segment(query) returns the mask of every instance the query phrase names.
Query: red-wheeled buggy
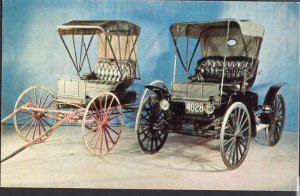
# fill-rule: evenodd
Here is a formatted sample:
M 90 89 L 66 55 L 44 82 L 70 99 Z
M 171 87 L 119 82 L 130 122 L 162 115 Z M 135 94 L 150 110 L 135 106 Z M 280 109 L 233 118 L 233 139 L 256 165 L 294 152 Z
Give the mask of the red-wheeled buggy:
M 58 26 L 57 30 L 77 73 L 77 77 L 57 77 L 57 94 L 55 95 L 45 87 L 37 86 L 30 87 L 21 93 L 15 104 L 14 112 L 0 122 L 3 123 L 12 117 L 17 133 L 28 143 L 7 157 L 1 160 L 1 162 L 6 160 L 33 144 L 44 142 L 54 131 L 59 126 L 66 122 L 70 123 L 81 124 L 84 137 L 85 145 L 90 152 L 96 155 L 102 155 L 109 152 L 117 143 L 124 125 L 123 119 L 124 113 L 137 111 L 137 107 L 135 103 L 137 95 L 136 91 L 127 89 L 135 79 L 140 79 L 137 58 L 137 42 L 140 31 L 140 27 L 128 21 L 114 20 L 104 20 L 100 21 L 72 21 L 62 25 Z M 90 59 L 94 52 L 98 58 Z

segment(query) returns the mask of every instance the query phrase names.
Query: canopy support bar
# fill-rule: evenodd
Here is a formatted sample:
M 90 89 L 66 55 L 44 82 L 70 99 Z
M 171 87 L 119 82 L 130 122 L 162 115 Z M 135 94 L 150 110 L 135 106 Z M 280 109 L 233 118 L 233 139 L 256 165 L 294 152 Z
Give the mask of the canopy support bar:
M 68 53 L 70 58 L 71 58 L 73 64 L 76 70 L 78 75 L 79 75 L 79 71 L 77 67 L 71 54 L 68 47 L 67 46 L 61 34 L 60 37 Z
M 138 77 L 135 78 L 141 80 L 140 73 L 138 66 L 137 59 L 136 61 L 137 67 L 135 67 L 135 76 L 137 72 L 138 73 Z M 137 71 L 136 72 L 136 70 L 137 70 Z
M 72 33 L 73 47 L 75 55 L 76 66 L 77 64 L 78 66 L 77 57 L 76 47 L 74 35 Z
M 115 54 L 111 44 L 111 36 L 108 41 L 110 48 L 115 60 L 116 60 L 116 64 L 121 75 L 121 78 L 123 78 L 123 73 L 118 62 Z
M 126 58 L 127 50 L 128 44 L 129 36 L 125 36 L 127 37 L 126 42 L 125 51 L 124 58 Z
M 171 84 L 172 89 L 173 87 L 173 83 L 174 81 L 175 83 L 176 73 L 176 66 L 177 62 L 176 61 L 177 59 L 176 54 L 176 50 L 174 53 L 174 59 L 173 72 L 173 81 Z
M 89 58 L 87 53 L 87 59 L 90 72 L 92 72 L 92 71 Z M 84 47 L 86 52 L 87 52 L 87 50 L 85 42 L 84 43 Z M 81 71 L 81 68 L 80 69 Z
M 188 60 L 189 62 L 188 57 L 189 50 L 188 52 L 189 44 L 189 39 L 190 38 L 186 37 L 186 61 L 185 66 L 187 70 L 189 70 L 188 67 Z
M 183 67 L 187 73 L 187 70 L 185 66 L 184 65 L 183 60 L 181 56 L 178 48 L 177 41 L 176 42 L 175 38 L 173 38 L 173 41 L 175 45 L 176 51 L 180 60 L 181 64 L 182 62 Z
M 189 70 L 193 59 L 196 51 L 200 42 L 200 36 L 197 42 L 193 52 L 188 66 L 188 70 Z
M 224 78 L 224 74 L 225 76 L 224 72 L 225 72 L 226 61 L 227 55 L 228 45 L 227 41 L 228 42 L 229 35 L 230 21 L 228 21 L 227 26 L 226 42 L 225 43 L 225 52 L 223 64 L 222 77 L 221 81 L 220 96 L 222 97 L 223 92 Z
M 81 38 L 80 53 L 80 55 L 79 64 L 77 66 L 79 67 L 80 63 L 81 65 L 82 55 L 82 51 L 84 40 L 84 35 L 82 35 Z M 78 69 L 79 69 L 80 68 L 78 68 Z
M 105 45 L 104 51 L 105 49 L 105 54 L 104 55 L 106 59 L 107 57 L 107 47 L 108 39 L 106 35 L 105 38 L 105 43 L 104 47 Z
M 128 58 L 130 59 L 130 58 L 132 54 L 133 53 L 134 53 L 136 61 L 137 63 L 137 57 L 135 49 L 135 46 L 137 42 L 137 36 L 134 42 L 133 41 L 132 35 L 131 37 L 132 49 L 131 50 Z M 134 68 L 134 73 L 136 76 L 136 68 Z M 139 76 L 140 78 L 140 75 Z
M 121 50 L 120 37 L 121 36 L 117 35 L 118 40 L 119 52 L 119 58 L 120 62 L 122 58 L 121 55 Z
M 135 59 L 136 57 L 135 46 L 137 42 L 137 36 L 134 42 L 133 43 L 133 39 L 131 35 L 131 41 L 133 45 L 132 44 L 132 48 L 131 51 L 129 55 L 129 60 L 131 56 L 134 51 Z
M 244 36 L 242 34 L 242 39 L 245 52 L 247 57 L 249 57 L 247 48 L 245 42 Z M 253 38 L 253 37 L 252 36 L 252 38 Z
M 85 54 L 82 61 L 80 66 L 80 70 L 79 70 L 80 72 L 83 65 L 85 59 L 87 55 L 87 53 L 91 44 L 91 42 L 94 36 L 94 34 L 93 34 L 90 39 L 88 46 L 85 52 Z
M 135 76 L 138 70 L 138 78 L 136 79 L 141 79 L 140 74 L 140 73 L 137 61 L 138 61 L 136 52 L 135 47 L 136 46 L 138 37 L 137 36 L 134 42 L 133 41 L 133 36 L 131 35 L 130 37 L 132 38 L 130 39 L 132 44 L 132 48 L 131 50 L 128 58 L 130 59 L 133 51 L 135 57 L 135 61 L 137 65 L 138 66 L 134 68 L 134 74 Z M 125 52 L 126 51 L 127 54 L 127 46 L 129 38 L 128 37 L 130 36 L 127 36 L 126 48 Z M 126 58 L 126 55 L 125 56 Z

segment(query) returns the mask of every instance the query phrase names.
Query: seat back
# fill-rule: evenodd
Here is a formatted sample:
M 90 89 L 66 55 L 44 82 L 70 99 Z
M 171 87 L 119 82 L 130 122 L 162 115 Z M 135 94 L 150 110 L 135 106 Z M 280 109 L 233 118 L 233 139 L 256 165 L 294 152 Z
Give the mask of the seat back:
M 241 83 L 244 79 L 244 75 L 246 75 L 246 81 L 251 80 L 256 76 L 257 63 L 256 60 L 252 61 L 252 59 L 247 57 L 227 57 L 225 62 L 224 79 L 224 83 Z M 196 69 L 195 70 L 195 75 L 189 77 L 190 81 L 195 82 L 206 82 L 221 83 L 222 78 L 222 74 L 224 63 L 224 57 L 206 57 L 198 60 Z
M 122 60 L 117 62 L 111 59 L 100 59 L 98 62 L 94 71 L 96 78 L 100 80 L 104 83 L 118 83 L 127 82 L 135 79 L 136 75 L 135 76 L 136 65 L 135 61 L 131 60 Z

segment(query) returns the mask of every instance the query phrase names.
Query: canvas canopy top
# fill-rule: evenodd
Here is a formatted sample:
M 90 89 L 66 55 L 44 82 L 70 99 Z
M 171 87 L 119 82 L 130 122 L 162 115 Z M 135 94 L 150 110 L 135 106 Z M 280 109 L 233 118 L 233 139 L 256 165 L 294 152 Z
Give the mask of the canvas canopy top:
M 140 31 L 140 27 L 128 21 L 122 20 L 74 20 L 57 27 L 57 31 L 63 43 L 74 66 L 78 75 L 82 72 L 82 68 L 88 66 L 90 72 L 93 72 L 90 60 L 92 62 L 91 56 L 95 57 L 95 53 L 90 50 L 92 44 L 94 52 L 98 44 L 97 66 L 99 60 L 111 60 L 118 61 L 116 64 L 121 75 L 124 75 L 124 70 L 122 70 L 119 64 L 120 62 L 130 60 L 135 62 L 137 68 L 134 68 L 134 70 L 138 69 L 137 62 L 137 42 Z M 94 37 L 98 38 L 96 41 L 92 42 Z
M 264 34 L 264 28 L 260 25 L 252 22 L 248 20 L 225 19 L 224 19 L 220 20 L 216 20 L 204 22 L 187 22 L 175 23 L 171 25 L 170 30 L 173 38 L 174 37 L 179 37 L 183 36 L 190 37 L 195 37 L 197 38 L 201 36 L 203 32 L 211 28 L 223 28 L 227 29 L 228 23 L 230 23 L 230 28 L 232 27 L 236 27 L 240 28 L 242 34 L 245 36 L 259 37 L 262 38 Z
M 79 20 L 75 20 L 61 25 L 57 27 L 57 30 L 60 35 L 83 35 L 101 33 L 113 34 L 124 35 L 133 35 L 138 36 L 140 32 L 140 28 L 139 26 L 127 21 L 123 20 Z
M 264 28 L 260 25 L 247 20 L 225 19 L 220 19 L 222 20 L 217 20 L 205 22 L 184 22 L 172 24 L 170 28 L 171 34 L 173 38 L 176 48 L 180 46 L 177 45 L 177 38 L 194 38 L 200 40 L 201 54 L 202 57 L 213 56 L 241 56 L 253 58 L 257 59 L 262 42 L 264 33 Z

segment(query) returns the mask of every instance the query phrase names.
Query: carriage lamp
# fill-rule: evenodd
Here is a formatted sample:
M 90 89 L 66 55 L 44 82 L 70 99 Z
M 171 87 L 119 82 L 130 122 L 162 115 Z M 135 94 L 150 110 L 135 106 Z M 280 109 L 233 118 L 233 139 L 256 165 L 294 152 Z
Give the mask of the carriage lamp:
M 165 99 L 164 99 L 160 101 L 160 108 L 165 111 L 169 109 L 170 105 L 168 101 Z
M 211 114 L 213 113 L 215 108 L 214 109 L 214 105 L 209 103 L 209 104 L 206 105 L 205 109 L 205 113 L 210 115 Z

